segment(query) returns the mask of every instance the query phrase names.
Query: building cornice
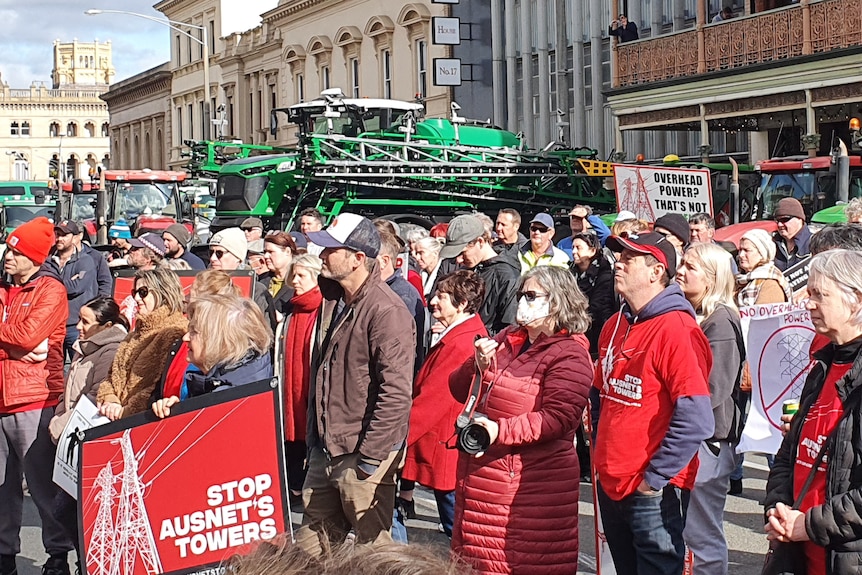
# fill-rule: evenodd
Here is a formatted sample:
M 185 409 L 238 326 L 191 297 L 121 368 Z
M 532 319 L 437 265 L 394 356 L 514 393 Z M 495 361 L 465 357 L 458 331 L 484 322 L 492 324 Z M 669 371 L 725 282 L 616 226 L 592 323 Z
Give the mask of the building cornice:
M 281 5 L 261 15 L 262 23 L 274 25 L 282 21 L 302 14 L 312 8 L 323 8 L 332 5 L 338 4 L 341 0 L 293 0 L 292 2 Z
M 170 63 L 165 63 L 161 65 L 141 73 L 112 86 L 110 90 L 101 95 L 101 99 L 110 105 L 115 105 L 127 102 L 133 102 L 142 96 L 146 96 L 161 92 L 171 93 L 172 73 L 170 69 Z

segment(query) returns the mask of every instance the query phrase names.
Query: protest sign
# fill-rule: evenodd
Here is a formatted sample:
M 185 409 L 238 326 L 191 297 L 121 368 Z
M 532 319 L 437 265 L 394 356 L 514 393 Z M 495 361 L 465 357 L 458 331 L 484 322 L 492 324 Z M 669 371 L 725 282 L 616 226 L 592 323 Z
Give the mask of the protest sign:
M 810 255 L 784 271 L 783 274 L 787 280 L 791 290 L 791 293 L 796 294 L 802 290 L 806 290 L 809 276 L 809 268 L 812 256 Z
M 108 418 L 100 415 L 97 407 L 86 395 L 82 395 L 76 404 L 64 429 L 58 441 L 53 472 L 53 481 L 73 498 L 78 498 L 78 446 L 85 430 L 110 422 Z
M 752 380 L 751 405 L 748 416 L 737 451 L 741 453 L 746 451 L 776 454 L 782 440 L 780 419 L 784 399 L 799 398 L 807 375 L 811 368 L 810 347 L 815 334 L 809 313 L 802 304 L 782 303 L 776 304 L 748 306 L 740 309 L 742 326 L 746 341 L 746 351 Z
M 659 217 L 668 213 L 678 213 L 687 217 L 695 213 L 706 213 L 712 215 L 713 211 L 710 172 L 706 169 L 690 169 L 642 166 L 625 164 L 614 164 L 614 176 L 618 211 L 627 210 L 633 212 L 638 218 L 653 222 Z
M 271 539 L 289 527 L 283 467 L 283 436 L 277 408 L 277 392 L 268 381 L 248 384 L 181 402 L 171 408 L 171 417 L 158 420 L 151 411 L 86 431 L 80 454 L 79 499 L 81 549 L 88 575 L 113 575 L 136 572 L 141 574 L 204 573 L 230 556 L 247 552 L 252 542 Z

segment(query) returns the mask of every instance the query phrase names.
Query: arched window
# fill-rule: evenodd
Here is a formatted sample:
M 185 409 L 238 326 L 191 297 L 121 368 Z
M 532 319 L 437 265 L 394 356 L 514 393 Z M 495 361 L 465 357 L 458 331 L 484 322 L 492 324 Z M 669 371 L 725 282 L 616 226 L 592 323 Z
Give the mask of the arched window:
M 77 137 L 77 124 L 74 122 L 70 122 L 67 124 L 66 131 L 66 136 L 69 137 Z
M 10 125 L 10 135 L 13 136 L 19 136 L 20 134 L 20 126 L 18 121 L 12 121 Z
M 109 125 L 107 122 L 103 123 L 101 129 L 101 133 L 102 137 L 108 137 L 109 135 Z
M 84 127 L 84 136 L 90 138 L 94 137 L 95 135 L 95 125 L 91 122 L 87 122 Z
M 60 132 L 60 124 L 57 122 L 52 122 L 49 126 L 49 137 L 58 137 Z

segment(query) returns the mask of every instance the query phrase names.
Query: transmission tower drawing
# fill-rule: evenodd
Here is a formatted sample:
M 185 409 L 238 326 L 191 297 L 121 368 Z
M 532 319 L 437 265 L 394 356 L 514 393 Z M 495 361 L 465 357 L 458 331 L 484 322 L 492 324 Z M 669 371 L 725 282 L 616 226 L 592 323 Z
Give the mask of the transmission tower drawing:
M 147 574 L 154 575 L 160 574 L 163 570 L 144 502 L 144 485 L 138 473 L 138 459 L 131 444 L 130 431 L 126 430 L 121 438 L 111 442 L 120 444 L 125 468 L 121 476 L 122 484 L 116 522 L 116 537 L 112 548 L 110 569 L 108 575 L 121 575 L 121 566 L 123 575 L 133 575 L 137 556 L 141 559 Z
M 87 571 L 89 575 L 110 575 L 109 569 L 111 561 L 111 555 L 114 544 L 114 528 L 112 512 L 114 500 L 117 494 L 113 484 L 115 480 L 111 464 L 109 461 L 98 475 L 94 485 L 96 492 L 95 498 L 99 503 L 99 508 L 87 551 Z
M 792 331 L 781 338 L 777 343 L 778 348 L 785 352 L 780 358 L 781 377 L 783 381 L 791 381 L 792 384 L 789 397 L 800 397 L 807 373 L 810 369 L 810 363 L 809 350 L 812 337 L 807 333 L 796 331 Z
M 638 218 L 653 221 L 655 220 L 654 213 L 646 189 L 645 183 L 640 170 L 635 170 L 637 181 L 636 185 L 631 177 L 625 179 L 622 183 L 623 193 L 621 203 L 621 210 L 627 210 L 633 212 Z

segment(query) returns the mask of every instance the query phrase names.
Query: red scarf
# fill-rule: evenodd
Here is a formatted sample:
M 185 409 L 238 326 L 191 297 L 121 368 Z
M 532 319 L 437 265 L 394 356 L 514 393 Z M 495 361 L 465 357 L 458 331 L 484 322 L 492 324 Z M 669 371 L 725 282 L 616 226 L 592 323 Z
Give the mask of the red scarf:
M 310 369 L 310 346 L 313 328 L 322 299 L 320 289 L 316 287 L 310 291 L 293 297 L 290 302 L 293 308 L 285 337 L 284 361 L 285 417 L 285 441 L 304 441 L 306 436 L 307 411 Z

